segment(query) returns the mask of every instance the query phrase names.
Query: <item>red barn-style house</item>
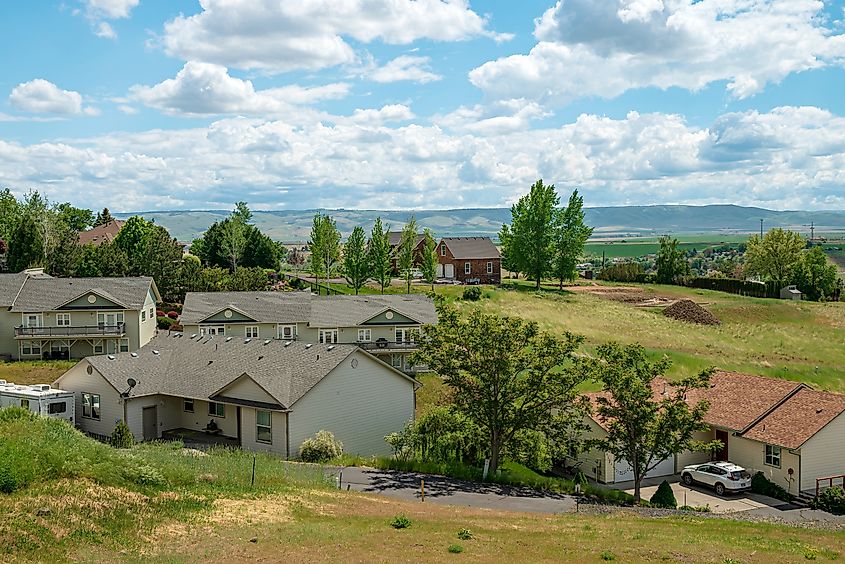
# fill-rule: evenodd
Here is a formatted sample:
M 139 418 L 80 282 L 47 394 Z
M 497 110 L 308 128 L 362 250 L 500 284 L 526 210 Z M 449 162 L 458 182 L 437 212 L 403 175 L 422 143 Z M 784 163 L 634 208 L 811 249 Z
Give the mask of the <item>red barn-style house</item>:
M 499 284 L 501 277 L 501 257 L 500 252 L 489 237 L 453 237 L 440 239 L 437 250 L 439 263 L 437 272 L 438 278 L 444 278 L 448 280 L 456 280 L 466 284 Z

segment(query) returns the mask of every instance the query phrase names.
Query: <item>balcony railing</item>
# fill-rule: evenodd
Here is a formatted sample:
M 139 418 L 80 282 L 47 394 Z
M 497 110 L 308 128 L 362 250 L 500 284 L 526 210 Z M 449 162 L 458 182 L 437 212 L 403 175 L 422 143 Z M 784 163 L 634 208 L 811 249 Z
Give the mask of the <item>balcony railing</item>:
M 19 326 L 15 327 L 15 337 L 62 337 L 85 336 L 121 336 L 125 334 L 125 323 L 119 323 L 114 325 L 68 326 Z
M 361 348 L 368 351 L 391 350 L 414 350 L 418 348 L 418 343 L 411 341 L 403 341 L 399 342 L 393 341 L 389 341 L 385 339 L 380 339 L 372 342 L 359 342 L 355 343 Z

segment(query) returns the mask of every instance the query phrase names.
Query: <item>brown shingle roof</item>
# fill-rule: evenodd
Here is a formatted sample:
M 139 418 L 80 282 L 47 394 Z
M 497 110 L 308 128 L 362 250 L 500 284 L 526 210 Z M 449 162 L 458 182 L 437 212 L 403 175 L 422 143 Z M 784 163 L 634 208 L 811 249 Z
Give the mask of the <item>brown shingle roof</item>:
M 806 388 L 800 390 L 753 426 L 743 437 L 792 449 L 798 448 L 845 410 L 845 395 L 819 391 Z
M 121 220 L 113 220 L 111 222 L 98 226 L 86 231 L 79 233 L 79 241 L 80 245 L 90 244 L 99 245 L 105 242 L 110 242 L 114 239 L 125 222 Z
M 500 259 L 500 252 L 489 237 L 451 237 L 440 240 L 446 244 L 455 259 Z
M 388 231 L 389 245 L 392 247 L 398 247 L 401 241 L 402 231 Z M 414 245 L 415 249 L 425 238 L 424 234 L 417 233 Z

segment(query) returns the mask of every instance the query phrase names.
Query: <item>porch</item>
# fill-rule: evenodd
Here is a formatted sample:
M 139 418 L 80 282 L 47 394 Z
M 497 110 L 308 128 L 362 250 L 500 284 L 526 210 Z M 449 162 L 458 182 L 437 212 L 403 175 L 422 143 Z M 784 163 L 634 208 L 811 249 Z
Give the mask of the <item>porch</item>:
M 168 441 L 181 441 L 186 448 L 192 448 L 200 450 L 205 450 L 216 447 L 240 448 L 241 444 L 238 438 L 225 436 L 221 434 L 212 434 L 199 430 L 195 430 L 183 428 L 178 428 L 161 432 L 161 440 Z

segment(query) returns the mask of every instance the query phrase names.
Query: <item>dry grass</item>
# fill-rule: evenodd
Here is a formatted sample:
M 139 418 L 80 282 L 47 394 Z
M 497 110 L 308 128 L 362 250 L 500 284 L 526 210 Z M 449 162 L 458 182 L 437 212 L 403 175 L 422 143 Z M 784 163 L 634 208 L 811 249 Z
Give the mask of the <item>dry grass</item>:
M 49 384 L 53 382 L 60 376 L 76 363 L 76 361 L 16 361 L 14 362 L 0 362 L 0 378 L 9 382 L 26 385 L 45 383 Z

